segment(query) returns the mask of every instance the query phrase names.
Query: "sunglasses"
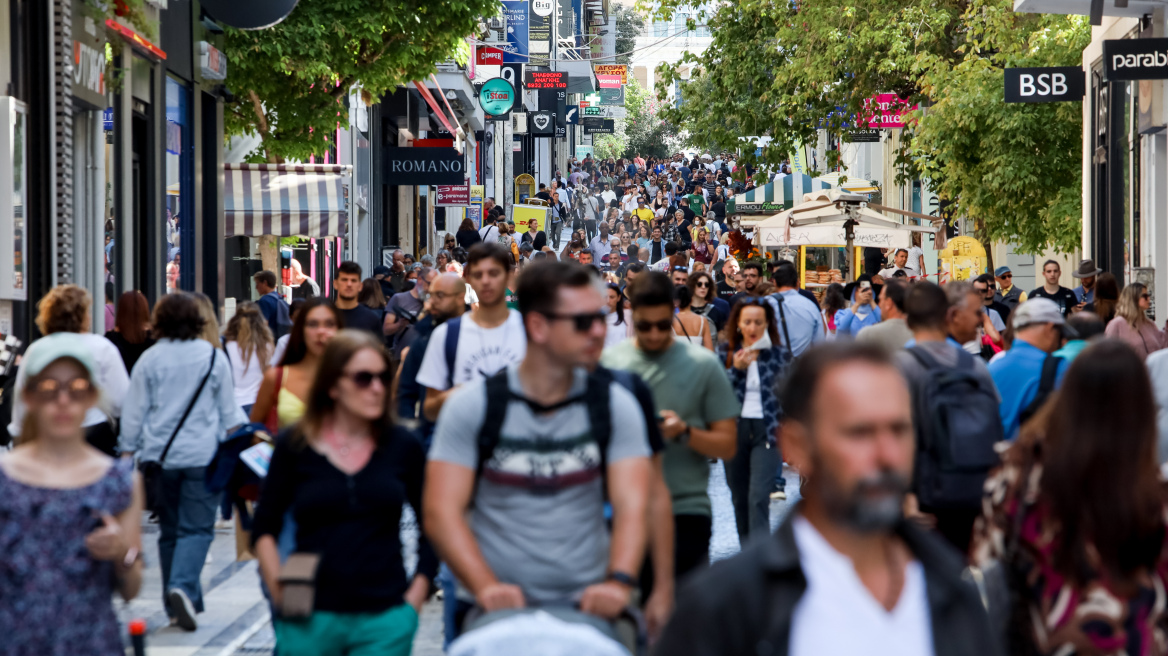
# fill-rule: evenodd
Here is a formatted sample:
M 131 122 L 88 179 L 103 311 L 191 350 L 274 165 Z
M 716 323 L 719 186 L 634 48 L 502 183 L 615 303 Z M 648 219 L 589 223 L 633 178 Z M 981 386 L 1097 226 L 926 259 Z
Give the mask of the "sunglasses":
M 357 388 L 362 389 L 366 389 L 370 387 L 375 379 L 380 380 L 383 386 L 388 388 L 392 380 L 393 375 L 390 370 L 386 369 L 379 372 L 367 371 L 359 371 L 345 374 L 346 377 L 352 381 Z
M 701 288 L 708 287 L 710 286 L 708 282 L 708 281 L 703 280 L 696 283 L 695 287 Z
M 546 318 L 553 320 L 565 320 L 572 321 L 575 331 L 582 333 L 589 331 L 595 323 L 604 323 L 606 318 L 606 313 L 602 312 L 594 312 L 596 313 L 572 314 L 542 313 Z
M 71 401 L 78 402 L 86 401 L 94 389 L 92 383 L 84 378 L 75 378 L 68 381 L 64 381 L 48 378 L 35 383 L 31 391 L 32 395 L 40 402 L 46 403 L 56 400 L 63 391 Z
M 1150 295 L 1147 293 L 1142 293 L 1140 296 L 1141 299 L 1150 299 Z
M 1011 273 L 1008 273 L 997 277 L 1004 279 L 1009 279 L 1013 278 Z
M 647 333 L 654 329 L 663 332 L 672 331 L 673 318 L 668 319 L 655 322 L 645 321 L 638 321 L 634 323 L 634 329 L 638 332 Z

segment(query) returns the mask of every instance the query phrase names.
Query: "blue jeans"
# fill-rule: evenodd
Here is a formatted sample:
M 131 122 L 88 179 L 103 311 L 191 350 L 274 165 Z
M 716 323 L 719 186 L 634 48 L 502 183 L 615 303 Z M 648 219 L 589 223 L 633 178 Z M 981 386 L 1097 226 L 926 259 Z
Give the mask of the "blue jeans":
M 454 575 L 445 563 L 441 563 L 437 581 L 443 591 L 444 635 L 443 649 L 446 650 L 453 641 L 461 635 L 461 626 L 467 614 L 475 605 L 461 600 L 456 597 L 457 586 Z
M 785 485 L 785 481 L 778 483 L 782 478 L 782 460 L 777 448 L 771 445 L 765 420 L 753 418 L 739 418 L 737 427 L 738 437 L 736 454 L 730 461 L 723 461 L 728 485 L 731 493 L 740 543 L 745 545 L 748 537 L 754 534 L 770 534 L 769 512 L 770 502 L 769 495 L 775 484 Z
M 164 603 L 168 591 L 179 588 L 188 595 L 197 613 L 204 611 L 200 578 L 207 554 L 214 537 L 214 524 L 220 496 L 207 491 L 204 483 L 205 467 L 164 469 L 161 478 L 161 495 L 159 512 L 159 556 L 162 575 Z

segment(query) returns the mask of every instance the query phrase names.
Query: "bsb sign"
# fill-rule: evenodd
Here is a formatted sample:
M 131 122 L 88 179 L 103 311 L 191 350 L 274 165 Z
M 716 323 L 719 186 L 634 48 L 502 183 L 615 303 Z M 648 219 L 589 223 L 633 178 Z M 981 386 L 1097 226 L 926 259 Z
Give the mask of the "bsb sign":
M 1109 82 L 1118 81 L 1168 79 L 1168 38 L 1153 38 L 1149 39 L 1133 39 L 1111 40 L 1103 42 L 1103 66 L 1104 79 Z
M 1086 78 L 1082 69 L 1078 67 L 1057 67 L 1053 68 L 1005 68 L 1005 102 L 1010 103 L 1028 103 L 1073 102 L 1081 101 L 1085 94 Z

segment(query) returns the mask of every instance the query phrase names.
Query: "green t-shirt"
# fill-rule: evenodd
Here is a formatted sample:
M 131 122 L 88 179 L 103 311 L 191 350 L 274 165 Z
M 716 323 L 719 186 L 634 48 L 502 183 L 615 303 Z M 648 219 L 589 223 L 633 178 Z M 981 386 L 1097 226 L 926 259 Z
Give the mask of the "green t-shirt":
M 645 353 L 636 346 L 636 340 L 629 339 L 604 351 L 601 362 L 605 367 L 630 371 L 639 375 L 651 387 L 657 410 L 673 410 L 688 425 L 706 430 L 714 421 L 738 417 L 741 411 L 739 402 L 722 365 L 711 351 L 676 339 L 668 349 L 658 354 Z M 664 475 L 672 497 L 674 514 L 711 516 L 711 504 L 707 493 L 709 472 L 708 458 L 685 446 L 669 441 L 664 452 Z
M 505 300 L 506 306 L 510 309 L 514 310 L 518 310 L 518 301 L 517 296 L 511 289 L 507 288 L 505 291 Z

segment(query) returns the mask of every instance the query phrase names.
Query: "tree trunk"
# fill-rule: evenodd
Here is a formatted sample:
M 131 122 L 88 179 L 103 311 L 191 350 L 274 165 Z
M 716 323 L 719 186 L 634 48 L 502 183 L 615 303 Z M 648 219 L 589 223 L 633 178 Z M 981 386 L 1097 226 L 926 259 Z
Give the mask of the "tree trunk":
M 258 238 L 258 249 L 261 257 L 263 269 L 276 273 L 278 283 L 280 279 L 279 262 L 279 237 L 274 235 L 263 235 Z

